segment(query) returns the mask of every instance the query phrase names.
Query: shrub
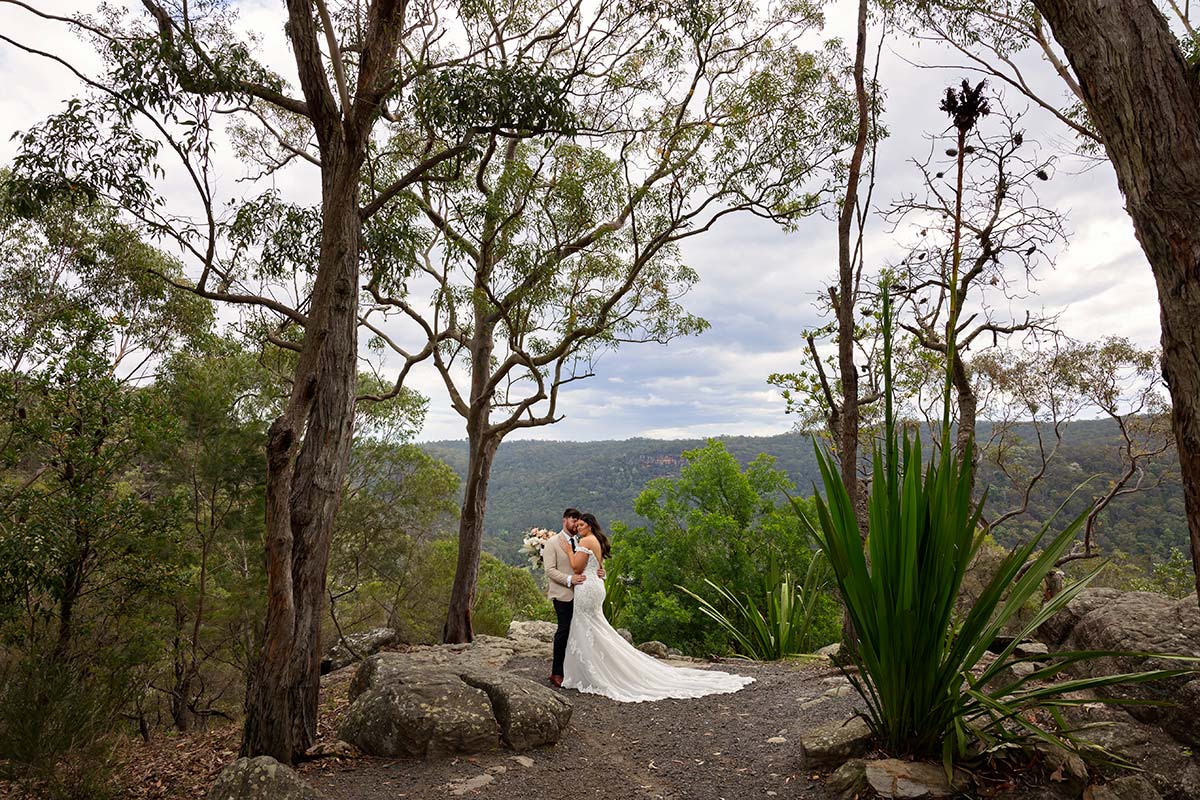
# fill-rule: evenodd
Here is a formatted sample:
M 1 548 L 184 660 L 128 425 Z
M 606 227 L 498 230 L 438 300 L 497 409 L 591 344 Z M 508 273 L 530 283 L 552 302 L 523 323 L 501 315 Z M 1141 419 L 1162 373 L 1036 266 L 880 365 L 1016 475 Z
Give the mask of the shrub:
M 920 438 L 898 437 L 892 408 L 890 302 L 885 289 L 883 308 L 886 412 L 883 447 L 874 449 L 866 551 L 848 494 L 832 458 L 816 448 L 827 499 L 816 498 L 819 524 L 812 530 L 827 555 L 858 638 L 849 655 L 859 671 L 846 673 L 867 704 L 866 719 L 884 748 L 895 754 L 922 756 L 940 752 L 947 767 L 977 739 L 986 747 L 1023 739 L 1048 740 L 1071 750 L 1078 749 L 1074 735 L 1061 724 L 1057 708 L 1086 702 L 1070 694 L 1111 684 L 1146 681 L 1178 674 L 1184 670 L 1162 670 L 1106 677 L 1051 682 L 1063 669 L 1080 660 L 1114 654 L 1098 652 L 1066 652 L 1053 655 L 1049 664 L 1015 680 L 1000 677 L 1015 662 L 1033 660 L 1014 656 L 1016 645 L 1078 594 L 1098 571 L 1068 586 L 1029 619 L 991 665 L 980 668 L 983 657 L 1003 629 L 1039 589 L 1044 577 L 1071 545 L 1087 514 L 1080 515 L 1036 552 L 1045 539 L 1050 521 L 1025 545 L 1015 548 L 1003 561 L 960 622 L 954 613 L 965 573 L 984 540 L 977 527 L 983 500 L 973 504 L 970 449 L 954 454 L 946 410 L 940 451 L 926 465 Z M 1055 724 L 1042 726 L 1029 711 L 1048 709 Z
M 830 631 L 821 629 L 821 624 L 828 615 L 820 612 L 833 605 L 826 591 L 832 580 L 825 560 L 819 553 L 810 560 L 804 576 L 799 580 L 788 571 L 781 571 L 774 562 L 764 577 L 761 593 L 747 593 L 739 597 L 727 589 L 707 580 L 708 585 L 733 613 L 725 614 L 703 597 L 685 589 L 699 604 L 702 612 L 711 618 L 732 637 L 740 654 L 755 660 L 776 660 L 813 651 L 815 642 L 829 636 Z

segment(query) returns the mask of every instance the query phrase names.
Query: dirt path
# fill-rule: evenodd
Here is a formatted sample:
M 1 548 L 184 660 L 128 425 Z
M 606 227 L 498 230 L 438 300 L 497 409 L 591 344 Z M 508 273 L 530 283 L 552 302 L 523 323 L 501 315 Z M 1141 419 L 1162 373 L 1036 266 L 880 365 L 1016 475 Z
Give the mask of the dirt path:
M 363 800 L 484 798 L 488 800 L 658 800 L 735 800 L 773 797 L 833 800 L 820 778 L 802 772 L 798 738 L 803 731 L 828 721 L 843 721 L 853 714 L 858 701 L 849 686 L 827 662 L 776 664 L 728 661 L 719 668 L 753 676 L 757 681 L 736 694 L 638 704 L 618 703 L 599 696 L 563 691 L 575 707 L 566 737 L 555 746 L 519 754 L 503 751 L 475 757 L 429 761 L 359 757 L 329 757 L 299 765 L 304 777 L 331 800 Z M 158 734 L 149 745 L 130 739 L 120 746 L 117 773 L 127 788 L 116 795 L 123 800 L 203 800 L 220 770 L 236 757 L 241 726 L 228 723 L 189 735 Z M 335 743 L 337 723 L 348 706 L 347 690 L 354 666 L 324 677 L 319 735 L 323 743 Z M 544 682 L 549 653 L 546 657 L 516 656 L 503 668 Z M 0 780 L 0 798 L 28 800 L 30 795 Z
M 637 798 L 671 800 L 716 800 L 774 796 L 823 800 L 835 797 L 801 768 L 798 739 L 803 731 L 829 720 L 844 720 L 853 713 L 856 699 L 836 670 L 826 666 L 740 663 L 721 667 L 756 677 L 756 682 L 736 694 L 638 704 L 617 703 L 606 698 L 565 691 L 575 707 L 567 737 L 556 746 L 516 756 L 507 752 L 435 762 L 365 758 L 304 765 L 305 778 L 332 800 L 381 800 L 385 798 L 418 798 L 485 797 L 500 800 L 573 800 L 577 798 Z M 517 659 L 507 669 L 543 681 L 546 666 L 541 660 Z

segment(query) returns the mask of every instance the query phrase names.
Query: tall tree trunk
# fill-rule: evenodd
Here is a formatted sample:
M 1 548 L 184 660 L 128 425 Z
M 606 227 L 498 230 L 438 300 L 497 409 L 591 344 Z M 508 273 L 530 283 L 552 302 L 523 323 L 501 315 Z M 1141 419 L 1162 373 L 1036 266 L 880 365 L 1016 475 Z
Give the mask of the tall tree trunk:
M 486 420 L 472 425 L 469 436 L 469 457 L 464 496 L 460 518 L 457 564 L 443 639 L 447 643 L 460 643 L 473 641 L 471 614 L 474 603 L 482 548 L 484 519 L 492 464 L 501 439 L 483 432 L 486 427 Z
M 1187 63 L 1168 24 L 1151 0 L 1034 0 L 1076 72 L 1092 119 L 1100 131 L 1140 242 L 1152 268 L 1158 290 L 1162 331 L 1163 372 L 1172 397 L 1172 419 L 1181 467 L 1197 594 L 1200 598 L 1200 192 L 1200 82 L 1193 67 Z
M 268 591 L 267 621 L 262 649 L 248 693 L 242 751 L 244 755 L 269 755 L 287 764 L 301 758 L 315 738 L 319 684 L 320 626 L 325 599 L 325 580 L 333 523 L 339 503 L 352 440 L 357 369 L 357 326 L 360 221 L 358 191 L 362 152 L 339 137 L 325 142 L 322 151 L 322 232 L 319 267 L 313 287 L 309 315 L 288 407 L 271 426 L 267 447 L 268 463 L 266 533 Z
M 868 0 L 860 0 L 858 9 L 855 59 L 853 75 L 857 105 L 857 126 L 856 139 L 848 170 L 846 194 L 838 218 L 838 287 L 830 292 L 838 325 L 838 354 L 841 395 L 840 408 L 830 409 L 831 432 L 837 442 L 841 476 L 864 541 L 868 533 L 866 492 L 858 477 L 858 445 L 860 421 L 858 370 L 855 358 L 855 303 L 857 299 L 854 251 L 854 223 L 858 201 L 858 192 L 870 130 L 870 111 L 865 81 L 865 70 Z M 842 640 L 846 647 L 855 647 L 857 636 L 848 610 L 843 615 Z
M 857 210 L 858 191 L 870 129 L 870 112 L 865 82 L 865 66 L 868 0 L 859 0 L 854 78 L 858 118 L 857 135 L 848 171 L 846 195 L 838 217 L 838 288 L 833 298 L 838 326 L 838 351 L 842 398 L 837 430 L 833 432 L 837 439 L 842 479 L 861 526 L 864 521 L 859 511 L 861 493 L 858 477 L 858 442 L 860 422 L 858 371 L 855 361 L 855 323 L 856 273 L 854 259 L 854 222 Z

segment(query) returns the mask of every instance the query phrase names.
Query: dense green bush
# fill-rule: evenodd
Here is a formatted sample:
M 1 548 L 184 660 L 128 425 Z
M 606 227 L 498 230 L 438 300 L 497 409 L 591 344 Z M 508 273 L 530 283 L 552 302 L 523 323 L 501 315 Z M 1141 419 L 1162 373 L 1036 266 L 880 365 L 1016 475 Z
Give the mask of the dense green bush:
M 710 581 L 736 597 L 760 593 L 761 578 L 772 562 L 795 575 L 804 574 L 813 556 L 812 540 L 781 494 L 794 489 L 768 456 L 759 456 L 743 470 L 721 443 L 711 439 L 705 447 L 685 453 L 680 477 L 651 480 L 636 501 L 635 511 L 652 522 L 648 528 L 631 528 L 618 524 L 612 527 L 613 554 L 608 565 L 611 598 L 606 608 L 613 624 L 629 628 L 637 641 L 660 640 L 693 655 L 739 653 L 736 637 L 714 622 L 688 592 L 704 598 L 720 613 L 733 617 L 738 613 L 727 597 L 705 582 Z M 837 607 L 831 596 L 823 595 L 814 608 L 811 641 L 815 647 L 836 640 L 839 628 Z

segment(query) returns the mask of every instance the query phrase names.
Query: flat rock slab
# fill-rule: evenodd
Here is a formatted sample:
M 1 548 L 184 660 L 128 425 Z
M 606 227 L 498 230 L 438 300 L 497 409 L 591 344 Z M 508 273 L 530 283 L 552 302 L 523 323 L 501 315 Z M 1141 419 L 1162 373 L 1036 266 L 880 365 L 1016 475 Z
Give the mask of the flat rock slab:
M 1099 724 L 1078 732 L 1079 737 L 1102 748 L 1108 753 L 1125 759 L 1145 771 L 1144 775 L 1164 800 L 1193 800 L 1200 797 L 1200 765 L 1190 749 L 1156 727 L 1140 723 L 1125 715 L 1124 721 L 1104 720 Z M 1067 719 L 1076 725 L 1086 721 L 1079 709 L 1073 714 L 1068 714 Z
M 442 669 L 424 668 L 389 676 L 388 681 L 371 684 L 359 694 L 347 712 L 339 729 L 339 737 L 365 753 L 377 756 L 427 758 L 463 753 L 478 753 L 498 749 L 500 745 L 500 727 L 493 713 L 491 701 L 486 693 L 465 683 L 456 673 Z
M 849 721 L 829 723 L 801 734 L 801 748 L 806 769 L 825 769 L 838 766 L 853 758 L 864 754 L 871 749 L 873 735 L 867 723 L 861 717 L 853 717 Z
M 868 788 L 877 797 L 898 800 L 932 800 L 957 796 L 959 792 L 951 786 L 942 767 L 931 763 L 906 761 L 897 759 L 866 760 L 863 773 Z
M 1095 785 L 1087 787 L 1083 792 L 1082 800 L 1162 800 L 1161 796 L 1148 779 L 1140 775 L 1132 775 L 1118 778 L 1102 785 Z
M 383 647 L 395 641 L 398 632 L 389 628 L 377 628 L 366 632 L 348 635 L 331 646 L 321 662 L 320 671 L 322 675 L 342 668 L 376 653 Z
M 268 756 L 251 758 L 240 758 L 223 769 L 207 796 L 208 800 L 323 800 L 323 796 L 302 780 L 298 774 L 289 767 Z

